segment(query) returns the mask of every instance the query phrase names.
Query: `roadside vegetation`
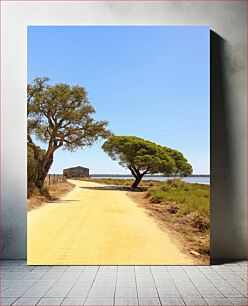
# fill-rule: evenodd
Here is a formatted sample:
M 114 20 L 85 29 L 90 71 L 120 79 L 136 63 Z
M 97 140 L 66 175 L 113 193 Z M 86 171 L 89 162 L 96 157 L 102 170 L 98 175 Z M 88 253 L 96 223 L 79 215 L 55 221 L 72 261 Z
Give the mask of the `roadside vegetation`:
M 67 193 L 72 190 L 75 186 L 72 184 L 66 181 L 62 182 L 56 183 L 49 185 L 45 182 L 43 189 L 40 189 L 34 186 L 28 188 L 28 211 L 39 207 L 49 202 L 53 202 L 58 200 Z
M 203 264 L 209 262 L 210 248 L 210 197 L 210 185 L 186 183 L 179 179 L 173 179 L 166 182 L 151 180 L 142 181 L 140 185 L 140 192 L 136 192 L 132 188 L 126 189 L 134 192 L 128 192 L 128 195 L 148 211 L 149 215 L 155 218 L 161 227 L 165 229 L 169 229 L 172 235 L 175 236 L 175 240 L 179 241 L 180 246 L 185 253 L 189 254 L 195 258 L 196 262 Z M 126 179 L 83 179 L 105 184 L 123 186 L 127 188 L 133 180 Z
M 28 211 L 32 209 L 36 208 L 42 205 L 46 202 L 54 201 L 59 199 L 62 196 L 74 188 L 74 185 L 66 181 L 57 183 L 53 183 L 49 185 L 45 178 L 45 180 L 43 188 L 40 188 L 35 185 L 35 182 L 39 175 L 39 165 L 38 161 L 34 158 L 34 154 L 32 149 L 28 147 L 27 158 L 27 187 L 28 207 Z M 45 155 L 45 150 L 40 149 L 37 145 L 37 151 L 41 159 Z

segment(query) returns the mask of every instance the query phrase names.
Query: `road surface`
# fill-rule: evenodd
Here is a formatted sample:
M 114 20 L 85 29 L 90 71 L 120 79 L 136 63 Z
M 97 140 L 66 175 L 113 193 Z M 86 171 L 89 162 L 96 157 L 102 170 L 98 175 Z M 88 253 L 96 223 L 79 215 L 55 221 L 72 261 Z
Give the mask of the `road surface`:
M 147 215 L 144 209 L 140 207 L 127 195 L 126 191 L 121 190 L 105 185 L 91 182 L 70 180 L 76 187 L 58 202 L 48 204 L 28 212 L 28 264 L 33 265 L 145 265 L 193 264 L 191 259 L 183 254 L 171 240 L 168 234 L 160 230 L 152 218 Z

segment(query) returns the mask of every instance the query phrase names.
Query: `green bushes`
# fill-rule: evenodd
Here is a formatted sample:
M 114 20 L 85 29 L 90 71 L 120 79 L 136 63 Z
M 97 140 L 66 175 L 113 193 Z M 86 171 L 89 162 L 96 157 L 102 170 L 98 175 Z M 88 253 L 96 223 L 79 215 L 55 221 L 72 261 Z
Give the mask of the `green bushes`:
M 35 158 L 33 149 L 29 147 L 27 149 L 27 175 L 28 195 L 28 199 L 31 195 L 35 194 L 39 194 L 40 192 L 37 187 L 38 186 L 37 182 L 39 179 L 39 163 L 37 159 L 38 158 L 42 158 L 42 157 L 45 153 L 46 152 L 38 147 L 38 156 Z
M 176 205 L 177 209 L 167 209 L 167 211 L 171 211 L 174 215 L 176 213 L 179 218 L 186 218 L 191 225 L 195 228 L 200 231 L 205 231 L 209 229 L 210 207 L 210 188 L 208 185 L 185 183 L 179 179 L 175 179 L 163 183 L 163 185 L 151 188 L 148 192 L 148 196 L 152 203 L 162 203 L 171 207 L 171 204 Z
M 34 184 L 38 176 L 38 164 L 34 157 L 34 154 L 32 149 L 28 147 L 27 156 L 27 175 L 28 185 Z

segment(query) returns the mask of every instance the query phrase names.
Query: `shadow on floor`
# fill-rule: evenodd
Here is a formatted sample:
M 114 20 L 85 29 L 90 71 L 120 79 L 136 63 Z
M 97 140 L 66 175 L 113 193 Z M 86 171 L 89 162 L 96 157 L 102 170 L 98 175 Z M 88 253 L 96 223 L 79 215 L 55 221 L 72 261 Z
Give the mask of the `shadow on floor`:
M 103 190 L 120 191 L 125 191 L 138 192 L 142 192 L 146 190 L 145 188 L 133 188 L 126 186 L 119 186 L 113 185 L 109 185 L 107 186 L 103 186 L 89 187 L 83 186 L 85 187 L 79 187 L 83 189 L 94 190 Z

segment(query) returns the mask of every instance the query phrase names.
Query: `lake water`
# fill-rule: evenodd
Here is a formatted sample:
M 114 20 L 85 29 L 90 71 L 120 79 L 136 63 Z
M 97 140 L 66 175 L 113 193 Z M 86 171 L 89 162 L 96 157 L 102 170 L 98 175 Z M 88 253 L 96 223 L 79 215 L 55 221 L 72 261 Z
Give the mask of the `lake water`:
M 205 176 L 203 177 L 191 177 L 181 178 L 182 180 L 186 182 L 191 183 L 205 184 L 210 185 L 210 176 L 205 177 Z M 110 176 L 100 177 L 92 175 L 91 177 L 93 178 L 100 179 L 133 179 L 133 177 L 131 175 L 130 177 L 124 176 Z M 172 177 L 158 177 L 155 176 L 151 177 L 144 177 L 143 180 L 150 180 L 165 181 L 173 179 Z

